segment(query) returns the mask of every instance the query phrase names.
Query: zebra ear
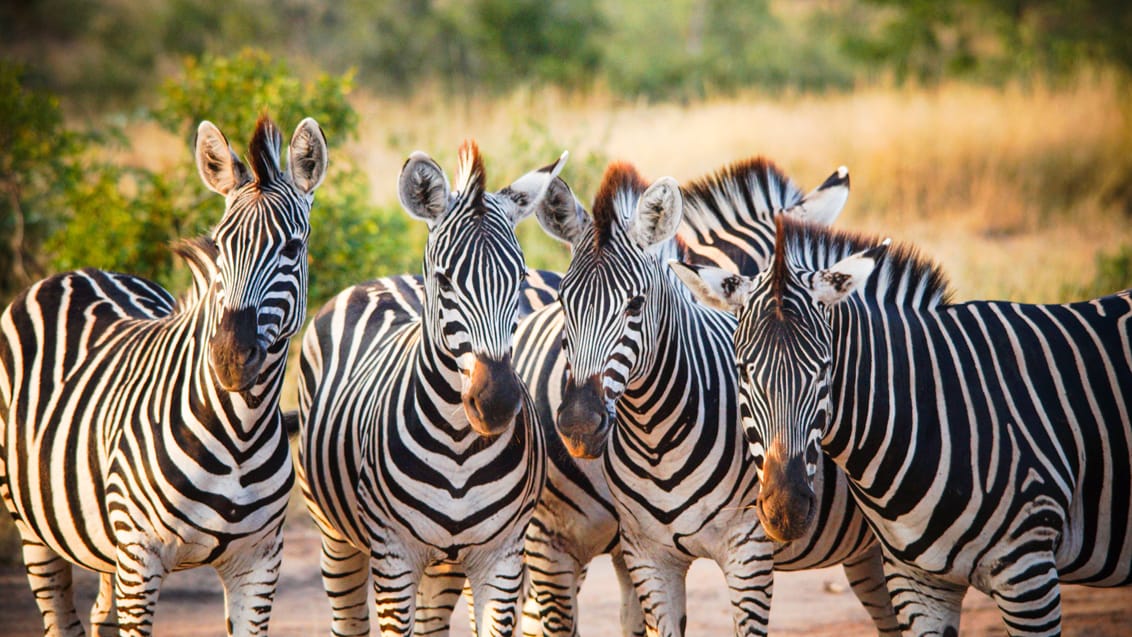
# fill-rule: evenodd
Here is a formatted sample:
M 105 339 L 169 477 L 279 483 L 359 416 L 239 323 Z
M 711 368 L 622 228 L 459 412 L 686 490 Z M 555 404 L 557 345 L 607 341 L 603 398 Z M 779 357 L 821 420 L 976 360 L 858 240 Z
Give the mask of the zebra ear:
M 828 308 L 843 300 L 866 282 L 874 270 L 878 260 L 887 249 L 890 240 L 886 238 L 882 244 L 854 254 L 825 269 L 812 273 L 808 278 L 808 286 L 816 299 Z
M 840 214 L 848 198 L 850 187 L 849 173 L 847 167 L 841 166 L 819 186 L 804 197 L 800 202 L 782 213 L 800 220 L 827 226 L 831 225 Z
M 225 137 L 215 125 L 206 120 L 199 125 L 194 142 L 196 164 L 203 182 L 211 190 L 225 196 L 235 189 L 251 181 L 251 174 L 232 149 Z
M 718 268 L 709 266 L 700 266 L 683 263 L 677 260 L 669 260 L 668 264 L 679 278 L 691 291 L 695 297 L 705 304 L 716 309 L 736 313 L 744 307 L 754 287 L 753 279 Z
M 655 181 L 640 197 L 633 218 L 629 221 L 628 235 L 642 247 L 646 249 L 672 238 L 675 234 L 682 219 L 683 200 L 678 183 L 672 177 L 664 177 Z
M 555 162 L 524 175 L 497 193 L 512 204 L 508 212 L 512 226 L 533 213 L 542 214 L 542 208 L 554 209 L 558 208 L 573 207 L 573 194 L 569 187 L 558 175 L 565 164 L 569 154 L 565 150 Z
M 410 156 L 402 168 L 398 182 L 398 194 L 400 202 L 407 213 L 416 218 L 424 220 L 432 227 L 441 219 L 448 209 L 450 197 L 450 187 L 447 177 L 437 163 L 423 152 L 415 151 Z
M 587 228 L 592 225 L 592 220 L 581 203 L 576 198 L 572 192 L 568 192 L 569 197 L 560 201 L 558 195 L 552 196 L 548 193 L 548 201 L 538 207 L 536 214 L 537 220 L 547 234 L 572 246 Z
M 310 194 L 321 185 L 328 169 L 328 153 L 325 135 L 315 120 L 309 117 L 302 120 L 295 130 L 290 144 L 288 168 L 294 185 L 303 193 Z

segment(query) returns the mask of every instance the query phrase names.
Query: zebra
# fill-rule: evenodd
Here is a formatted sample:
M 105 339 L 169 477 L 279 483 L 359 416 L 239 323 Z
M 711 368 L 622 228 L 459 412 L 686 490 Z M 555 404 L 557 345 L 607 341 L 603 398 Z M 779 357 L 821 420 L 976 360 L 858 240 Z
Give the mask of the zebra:
M 621 550 L 643 609 L 649 634 L 682 635 L 686 619 L 684 577 L 689 564 L 697 557 L 711 558 L 721 566 L 730 591 L 737 634 L 766 633 L 774 567 L 792 570 L 843 563 L 856 592 L 883 633 L 894 630 L 896 619 L 883 584 L 879 549 L 860 513 L 852 507 L 845 480 L 829 467 L 815 514 L 819 519 L 814 531 L 787 544 L 775 544 L 764 530 L 752 505 L 759 488 L 754 460 L 743 444 L 731 343 L 735 317 L 697 304 L 664 263 L 679 252 L 675 237 L 682 214 L 682 193 L 673 179 L 664 177 L 649 186 L 631 165 L 616 162 L 608 168 L 594 202 L 592 220 L 578 209 L 557 217 L 540 211 L 539 221 L 550 234 L 572 245 L 572 259 L 559 287 L 567 374 L 556 429 L 572 455 L 603 458 L 604 474 L 619 521 Z M 795 215 L 830 221 L 840 208 L 827 209 L 814 203 L 790 208 Z M 825 197 L 826 203 L 844 202 L 844 197 Z
M 1119 587 L 1132 581 L 1132 290 L 1082 302 L 1060 305 L 1032 305 L 998 301 L 952 302 L 943 270 L 908 246 L 892 247 L 868 235 L 840 232 L 782 220 L 772 268 L 753 278 L 673 265 L 704 301 L 739 314 L 734 346 L 740 369 L 746 433 L 753 447 L 763 450 L 763 474 L 778 476 L 763 485 L 767 525 L 799 525 L 811 488 L 801 469 L 823 450 L 851 480 L 852 492 L 884 548 L 887 582 L 904 631 L 918 635 L 958 635 L 962 597 L 971 586 L 993 597 L 1010 635 L 1048 635 L 1061 633 L 1060 582 Z
M 266 635 L 281 560 L 283 520 L 295 473 L 278 406 L 289 339 L 302 326 L 308 286 L 307 251 L 313 193 L 325 177 L 328 156 L 325 137 L 314 119 L 303 119 L 292 136 L 287 172 L 279 169 L 282 136 L 272 121 L 261 115 L 249 146 L 249 166 L 240 161 L 219 129 L 207 120 L 199 125 L 195 143 L 196 164 L 206 187 L 225 197 L 226 213 L 208 235 L 176 246 L 194 274 L 194 288 L 178 302 L 157 284 L 134 276 L 90 269 L 56 275 L 38 282 L 16 298 L 0 318 L 0 494 L 21 536 L 26 570 L 48 635 L 83 635 L 84 630 L 73 603 L 71 563 L 101 573 L 99 594 L 91 615 L 91 628 L 100 634 L 150 635 L 160 585 L 168 572 L 210 564 L 224 583 L 228 635 Z
M 486 192 L 483 161 L 473 141 L 461 146 L 454 193 L 439 165 L 422 152 L 413 153 L 402 168 L 398 190 L 402 205 L 411 216 L 425 220 L 430 228 L 423 262 L 424 302 L 404 277 L 372 281 L 343 290 L 320 310 L 302 340 L 300 396 L 300 482 L 310 511 L 322 533 L 322 571 L 333 612 L 332 631 L 335 635 L 368 634 L 369 622 L 366 583 L 370 579 L 382 635 L 412 633 L 418 588 L 426 599 L 451 597 L 444 578 L 420 580 L 429 567 L 466 572 L 474 592 L 474 615 L 480 634 L 513 634 L 518 600 L 524 592 L 523 533 L 546 478 L 543 438 L 525 389 L 513 372 L 511 346 L 525 264 L 513 227 L 535 210 L 574 202 L 571 191 L 557 176 L 566 158 L 527 174 L 499 192 Z
M 546 434 L 548 454 L 547 485 L 527 532 L 527 560 L 531 578 L 532 598 L 525 607 L 524 634 L 531 637 L 576 634 L 577 595 L 588 563 L 599 554 L 610 553 L 622 592 L 622 631 L 624 635 L 644 635 L 644 618 L 618 547 L 616 510 L 602 471 L 602 460 L 572 457 L 554 430 L 555 415 L 562 400 L 566 361 L 562 353 L 563 314 L 560 304 L 556 303 L 521 319 L 515 338 L 516 371 L 532 393 Z M 770 160 L 759 156 L 736 161 L 683 187 L 684 214 L 676 236 L 676 249 L 683 260 L 734 268 L 762 268 L 773 251 L 774 229 L 773 216 L 782 212 L 831 222 L 848 197 L 849 171 L 843 166 L 807 195 Z M 583 219 L 587 213 L 579 205 L 577 215 Z

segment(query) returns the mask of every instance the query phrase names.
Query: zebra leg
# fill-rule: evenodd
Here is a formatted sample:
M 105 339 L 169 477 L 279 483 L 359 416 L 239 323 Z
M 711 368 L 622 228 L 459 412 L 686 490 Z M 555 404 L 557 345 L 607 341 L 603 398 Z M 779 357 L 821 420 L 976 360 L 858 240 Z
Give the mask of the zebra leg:
M 114 604 L 114 573 L 101 573 L 98 593 L 91 611 L 91 632 L 99 637 L 116 637 L 119 630 Z
M 445 637 L 449 634 L 452 612 L 462 593 L 466 577 L 461 566 L 452 562 L 444 562 L 430 566 L 426 569 L 417 592 L 416 612 L 414 636 Z
M 406 637 L 414 632 L 417 593 L 425 566 L 409 561 L 409 552 L 400 543 L 384 544 L 374 543 L 371 549 L 369 564 L 373 586 L 375 613 L 379 629 L 379 634 L 383 637 Z
M 152 631 L 154 614 L 161 586 L 169 568 L 160 550 L 145 542 L 125 541 L 119 537 L 116 553 L 115 596 L 118 608 L 119 634 L 123 637 L 148 637 Z
M 767 635 L 773 591 L 774 544 L 768 540 L 757 519 L 749 519 L 747 524 L 731 527 L 732 534 L 725 546 L 726 553 L 715 552 L 712 556 L 722 569 L 728 589 L 735 631 L 735 635 Z
M 632 581 L 621 549 L 617 546 L 612 553 L 612 563 L 619 585 L 621 596 L 621 607 L 620 618 L 623 637 L 645 637 L 645 622 L 643 610 Z
M 537 632 L 527 627 L 528 622 L 524 621 L 524 635 L 555 637 L 571 637 L 577 635 L 576 620 L 577 596 L 583 567 L 570 553 L 556 549 L 550 542 L 540 544 L 537 552 L 529 551 L 533 544 L 528 540 L 527 564 L 530 581 L 527 599 L 524 605 L 524 616 L 527 606 L 534 606 L 539 628 Z
M 868 551 L 843 563 L 843 567 L 851 588 L 874 622 L 880 635 L 889 635 L 894 636 L 900 634 L 899 623 L 885 582 L 884 563 L 882 550 L 879 544 L 875 544 Z
M 472 587 L 475 616 L 478 637 L 510 637 L 517 633 L 519 597 L 527 592 L 528 585 L 523 555 L 522 536 L 507 543 L 504 549 L 471 556 L 465 564 L 469 581 Z
M 43 621 L 44 635 L 48 637 L 65 636 L 81 636 L 85 633 L 74 604 L 72 580 L 72 565 L 54 551 L 41 542 L 29 539 L 25 536 L 23 542 L 23 554 L 28 580 Z
M 528 580 L 527 593 L 521 611 L 521 628 L 523 637 L 544 637 L 541 614 L 541 609 L 534 591 L 533 584 Z
M 1054 555 L 1050 552 L 1046 554 L 1026 555 L 994 575 L 986 592 L 995 600 L 1010 636 L 1060 635 L 1062 619 L 1060 589 Z
M 679 637 L 684 635 L 686 627 L 686 572 L 691 562 L 669 554 L 659 555 L 649 555 L 643 552 L 623 535 L 622 540 L 622 550 L 627 568 L 642 606 L 646 628 L 646 634 L 650 637 Z
M 904 635 L 955 637 L 959 636 L 960 611 L 967 587 L 943 580 L 915 568 L 892 559 L 886 554 L 884 558 L 887 585 Z
M 268 634 L 268 627 L 281 564 L 283 544 L 281 523 L 273 533 L 264 537 L 257 543 L 227 559 L 214 565 L 222 580 L 225 594 L 227 632 L 230 636 L 251 637 Z
M 336 637 L 353 637 L 369 635 L 370 627 L 368 612 L 368 554 L 360 551 L 348 542 L 328 535 L 324 531 L 322 538 L 322 551 L 320 561 L 323 583 L 331 605 L 332 617 L 331 633 Z

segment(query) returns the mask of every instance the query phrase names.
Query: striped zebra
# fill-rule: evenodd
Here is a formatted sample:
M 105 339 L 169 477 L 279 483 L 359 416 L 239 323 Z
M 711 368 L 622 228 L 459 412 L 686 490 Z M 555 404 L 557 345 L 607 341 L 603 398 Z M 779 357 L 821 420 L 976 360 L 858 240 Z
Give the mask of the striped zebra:
M 682 196 L 676 182 L 666 177 L 648 186 L 630 165 L 616 163 L 608 168 L 594 203 L 592 219 L 576 210 L 564 215 L 538 214 L 546 231 L 572 245 L 573 256 L 560 288 L 567 375 L 556 427 L 571 454 L 584 457 L 604 456 L 604 474 L 620 524 L 620 548 L 642 606 L 649 634 L 683 635 L 686 618 L 684 579 L 689 564 L 698 556 L 713 559 L 722 569 L 729 588 L 737 635 L 766 633 L 774 568 L 793 570 L 843 563 L 856 592 L 883 633 L 895 628 L 895 617 L 882 582 L 880 552 L 863 518 L 852 505 L 845 480 L 829 467 L 814 514 L 818 524 L 789 544 L 775 544 L 766 534 L 753 507 L 759 486 L 755 464 L 743 441 L 731 344 L 735 317 L 697 304 L 664 263 L 679 252 L 675 237 L 682 214 Z M 845 197 L 824 193 L 809 204 L 792 206 L 789 213 L 817 220 L 832 221 Z
M 515 629 L 517 602 L 524 592 L 523 533 L 546 478 L 543 439 L 525 390 L 512 369 L 511 346 L 525 264 L 513 227 L 536 209 L 573 204 L 573 195 L 557 175 L 566 159 L 527 174 L 499 192 L 486 192 L 483 162 L 473 142 L 461 147 L 454 193 L 440 167 L 424 154 L 414 153 L 402 168 L 398 192 L 406 212 L 429 223 L 424 262 L 424 302 L 404 277 L 374 281 L 345 289 L 319 311 L 303 340 L 300 392 L 300 478 L 308 506 L 322 533 L 322 570 L 333 613 L 334 635 L 369 634 L 367 582 L 371 580 L 379 627 L 384 635 L 406 635 L 414 629 L 417 591 L 426 599 L 452 597 L 444 578 L 420 580 L 428 567 L 466 572 L 474 592 L 474 613 L 480 635 L 511 635 Z
M 588 563 L 599 554 L 612 553 L 614 570 L 622 589 L 622 634 L 644 635 L 644 618 L 618 547 L 617 513 L 602 471 L 602 460 L 572 457 L 553 428 L 565 384 L 566 359 L 562 352 L 563 312 L 557 303 L 521 320 L 515 339 L 515 369 L 530 390 L 546 434 L 548 454 L 547 485 L 527 532 L 527 559 L 534 601 L 525 606 L 524 633 L 532 637 L 576 634 L 577 595 Z M 794 216 L 806 216 L 830 222 L 844 204 L 848 194 L 848 172 L 843 167 L 807 196 L 771 161 L 757 157 L 735 162 L 682 188 L 685 211 L 677 233 L 676 249 L 681 259 L 732 268 L 758 269 L 765 266 L 773 252 L 774 232 L 773 216 L 785 211 Z M 583 219 L 587 213 L 579 208 L 577 215 Z
M 739 313 L 734 345 L 740 367 L 746 431 L 753 447 L 763 451 L 763 473 L 778 476 L 762 486 L 766 525 L 799 525 L 811 488 L 802 469 L 824 450 L 849 476 L 853 493 L 884 547 L 887 581 L 904 631 L 918 635 L 957 635 L 962 597 L 971 585 L 994 599 L 1011 635 L 1048 635 L 1061 633 L 1060 582 L 1119 587 L 1132 580 L 1132 291 L 1063 306 L 981 301 L 953 304 L 942 271 L 908 247 L 886 248 L 875 238 L 782 221 L 773 266 L 760 276 L 748 277 L 674 266 L 705 301 Z
M 277 407 L 290 336 L 302 326 L 307 292 L 307 246 L 312 199 L 328 168 L 326 140 L 315 121 L 307 118 L 296 128 L 289 150 L 289 171 L 278 169 L 282 139 L 276 126 L 261 116 L 249 146 L 250 166 L 241 162 L 219 130 L 208 121 L 199 125 L 195 159 L 204 184 L 226 198 L 226 212 L 208 236 L 178 245 L 194 275 L 194 290 L 177 303 L 162 287 L 138 277 L 89 269 L 49 277 L 18 296 L 0 318 L 0 492 L 21 536 L 28 577 L 48 635 L 83 635 L 84 631 L 73 604 L 71 563 L 102 573 L 99 594 L 90 620 L 98 634 L 150 635 L 160 584 L 169 572 L 208 564 L 218 571 L 225 591 L 228 634 L 266 635 L 281 558 L 283 519 L 294 476 L 290 451 Z

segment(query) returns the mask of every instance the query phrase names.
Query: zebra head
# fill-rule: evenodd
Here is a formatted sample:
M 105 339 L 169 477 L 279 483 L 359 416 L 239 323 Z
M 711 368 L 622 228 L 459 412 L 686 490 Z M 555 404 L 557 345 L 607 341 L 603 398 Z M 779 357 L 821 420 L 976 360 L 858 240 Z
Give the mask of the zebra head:
M 678 184 L 671 178 L 662 178 L 649 186 L 631 165 L 615 163 L 607 169 L 594 203 L 592 220 L 580 206 L 554 215 L 540 213 L 539 220 L 548 233 L 572 245 L 572 260 L 558 290 L 564 313 L 564 349 L 567 361 L 567 378 L 556 426 L 570 453 L 579 457 L 599 457 L 604 449 L 614 418 L 615 403 L 632 380 L 651 364 L 658 323 L 663 319 L 666 272 L 658 253 L 671 243 L 682 215 L 682 198 Z
M 315 120 L 306 118 L 297 126 L 290 144 L 287 170 L 279 169 L 282 136 L 269 118 L 261 115 L 249 146 L 249 166 L 239 159 L 220 130 L 207 120 L 200 124 L 195 143 L 197 168 L 206 187 L 226 197 L 226 212 L 205 241 L 214 252 L 217 323 L 209 342 L 209 362 L 219 386 L 230 392 L 246 391 L 256 383 L 270 351 L 278 350 L 300 328 L 304 317 L 308 286 L 307 249 L 313 193 L 325 176 L 328 160 L 326 140 Z
M 820 442 L 825 434 L 832 409 L 830 391 L 833 362 L 833 332 L 830 310 L 866 282 L 888 243 L 864 250 L 823 269 L 790 260 L 790 228 L 803 228 L 807 225 L 781 216 L 776 219 L 777 232 L 773 261 L 767 270 L 751 278 L 714 268 L 671 264 L 702 302 L 736 313 L 739 322 L 734 337 L 736 362 L 739 381 L 740 416 L 761 483 L 757 504 L 759 516 L 770 538 L 788 542 L 805 534 L 817 509 L 811 481 L 820 459 Z
M 483 162 L 476 144 L 468 141 L 460 148 L 455 190 L 450 190 L 448 179 L 437 163 L 423 153 L 414 152 L 403 166 L 399 180 L 399 198 L 407 213 L 428 223 L 429 230 L 423 265 L 425 290 L 424 330 L 434 349 L 451 357 L 461 376 L 461 401 L 470 425 L 479 435 L 494 436 L 508 429 L 521 408 L 524 392 L 514 371 L 511 358 L 512 336 L 516 327 L 520 284 L 526 275 L 525 261 L 514 231 L 515 224 L 538 209 L 575 205 L 572 191 L 557 175 L 565 163 L 566 153 L 550 165 L 527 174 L 498 192 L 486 192 Z

